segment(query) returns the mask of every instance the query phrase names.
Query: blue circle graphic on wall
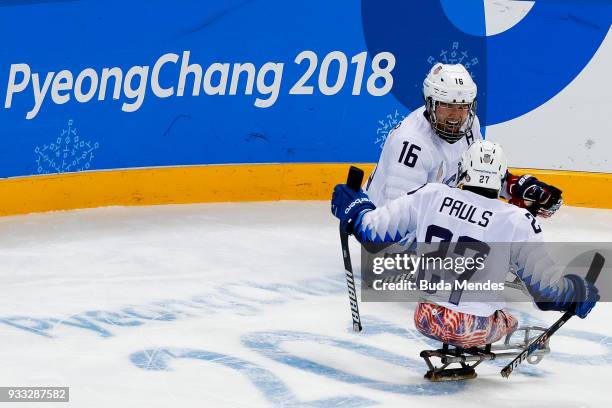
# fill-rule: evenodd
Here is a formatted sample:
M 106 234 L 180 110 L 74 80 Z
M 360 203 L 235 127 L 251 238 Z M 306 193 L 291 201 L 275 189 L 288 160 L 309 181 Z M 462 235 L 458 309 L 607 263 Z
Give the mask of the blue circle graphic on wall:
M 478 86 L 478 112 L 482 125 L 492 125 L 516 118 L 540 106 L 560 92 L 584 69 L 600 47 L 612 24 L 612 2 L 601 0 L 584 0 L 580 2 L 567 0 L 544 0 L 529 2 L 502 0 L 495 2 L 498 7 L 510 2 L 509 7 L 517 7 L 521 3 L 526 12 L 516 23 L 503 31 L 487 36 L 487 20 L 499 17 L 485 12 L 484 0 L 434 0 L 423 3 L 408 2 L 401 0 L 362 0 L 361 6 L 364 35 L 370 56 L 382 51 L 389 51 L 395 54 L 397 63 L 394 73 L 393 96 L 411 111 L 422 104 L 422 80 L 434 62 L 461 63 L 471 72 Z M 503 8 L 496 11 L 504 12 Z

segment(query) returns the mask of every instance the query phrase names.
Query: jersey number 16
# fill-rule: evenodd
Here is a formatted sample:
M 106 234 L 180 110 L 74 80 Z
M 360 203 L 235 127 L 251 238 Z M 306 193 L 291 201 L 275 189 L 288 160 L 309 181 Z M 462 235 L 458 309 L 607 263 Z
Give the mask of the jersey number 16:
M 403 164 L 409 167 L 414 167 L 418 159 L 416 152 L 422 150 L 419 146 L 414 144 L 410 145 L 408 141 L 404 141 L 403 146 L 398 162 Z

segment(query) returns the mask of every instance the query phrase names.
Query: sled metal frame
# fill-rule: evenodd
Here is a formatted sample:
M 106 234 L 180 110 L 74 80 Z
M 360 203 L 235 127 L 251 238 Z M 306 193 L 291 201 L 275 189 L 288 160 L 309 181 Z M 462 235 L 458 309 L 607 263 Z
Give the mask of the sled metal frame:
M 507 334 L 502 344 L 490 344 L 466 348 L 455 347 L 444 342 L 442 349 L 432 350 L 424 350 L 419 355 L 424 359 L 429 369 L 424 377 L 432 381 L 447 381 L 469 379 L 476 377 L 475 367 L 484 361 L 516 357 L 538 334 L 533 337 L 532 332 L 545 332 L 547 328 L 536 326 L 527 326 L 518 328 L 511 333 Z M 527 358 L 528 364 L 538 364 L 546 354 L 551 351 L 547 340 L 544 345 Z M 524 331 L 523 342 L 511 342 L 512 337 L 519 331 Z M 430 359 L 435 358 L 440 358 L 441 366 L 437 368 Z M 452 364 L 460 364 L 459 368 L 447 368 Z

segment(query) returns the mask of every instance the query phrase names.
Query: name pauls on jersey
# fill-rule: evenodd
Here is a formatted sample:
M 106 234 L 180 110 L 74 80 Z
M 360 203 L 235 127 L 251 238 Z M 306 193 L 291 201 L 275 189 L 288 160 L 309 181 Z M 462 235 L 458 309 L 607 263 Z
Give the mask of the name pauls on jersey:
M 493 212 L 489 210 L 483 210 L 474 205 L 466 203 L 460 200 L 453 199 L 452 197 L 446 196 L 443 201 L 438 211 L 470 223 L 485 228 L 487 227 L 490 221 L 490 217 L 493 216 Z

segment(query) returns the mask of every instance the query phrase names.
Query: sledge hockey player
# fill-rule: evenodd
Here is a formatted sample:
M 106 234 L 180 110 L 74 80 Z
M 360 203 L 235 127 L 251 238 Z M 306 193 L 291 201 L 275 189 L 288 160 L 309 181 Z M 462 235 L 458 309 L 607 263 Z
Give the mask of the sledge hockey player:
M 470 144 L 483 139 L 480 130 L 480 125 L 476 112 L 476 101 L 477 87 L 467 70 L 462 64 L 453 65 L 437 63 L 433 66 L 423 82 L 423 94 L 426 104 L 410 114 L 388 135 L 376 167 L 369 177 L 364 190 L 375 205 L 381 206 L 426 183 L 443 183 L 454 187 L 457 182 L 457 171 L 459 160 Z M 502 196 L 520 207 L 526 207 L 534 215 L 549 217 L 562 205 L 561 191 L 555 187 L 542 182 L 530 175 L 516 176 L 509 173 L 504 175 Z
M 341 229 L 354 235 L 361 242 L 382 242 L 395 241 L 415 232 L 417 243 L 442 241 L 479 243 L 486 254 L 485 268 L 476 273 L 481 281 L 488 279 L 493 282 L 502 282 L 510 264 L 515 267 L 517 275 L 523 282 L 541 310 L 568 311 L 575 307 L 575 314 L 584 319 L 599 299 L 597 288 L 580 276 L 570 274 L 562 276 L 551 258 L 542 249 L 543 231 L 532 213 L 498 199 L 507 168 L 506 159 L 500 146 L 489 141 L 476 140 L 464 153 L 459 166 L 458 189 L 441 183 L 427 183 L 378 208 L 363 191 L 355 192 L 343 184 L 335 186 L 331 204 L 332 212 L 340 221 Z M 418 303 L 414 315 L 416 328 L 424 335 L 460 349 L 489 345 L 516 330 L 517 320 L 505 310 L 503 300 L 486 302 L 444 298 L 437 292 L 432 294 L 423 292 L 423 302 Z M 474 378 L 476 373 L 467 365 L 467 372 L 461 372 L 464 378 Z M 495 243 L 510 243 L 498 247 Z

